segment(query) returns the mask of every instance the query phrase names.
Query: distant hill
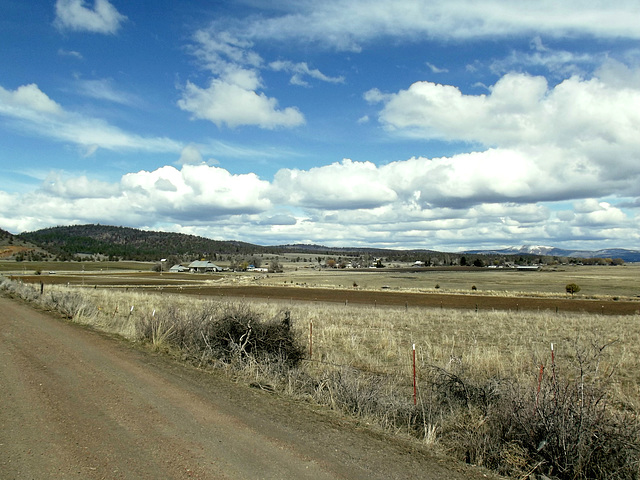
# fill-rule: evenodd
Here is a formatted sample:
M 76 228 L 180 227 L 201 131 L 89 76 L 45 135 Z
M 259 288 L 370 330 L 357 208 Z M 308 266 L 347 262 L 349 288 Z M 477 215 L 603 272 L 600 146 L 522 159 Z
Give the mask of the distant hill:
M 9 232 L 5 230 L 0 228 L 0 242 L 8 241 L 9 239 L 13 237 L 13 235 Z
M 52 227 L 32 232 L 26 232 L 14 237 L 20 241 L 29 242 L 54 255 L 60 260 L 69 260 L 79 256 L 98 256 L 114 259 L 152 261 L 174 256 L 179 261 L 196 258 L 216 258 L 216 256 L 295 253 L 304 254 L 315 254 L 323 256 L 359 256 L 384 257 L 394 261 L 414 261 L 418 259 L 427 259 L 431 256 L 445 255 L 456 257 L 456 254 L 447 254 L 426 250 L 413 250 L 405 251 L 360 247 L 330 247 L 319 245 L 298 244 L 294 245 L 264 246 L 238 241 L 218 241 L 198 236 L 176 233 L 140 230 L 135 228 L 89 224 L 81 225 Z
M 0 228 L 0 259 L 7 260 L 41 260 L 47 257 L 47 254 L 35 245 L 16 236 L 5 230 Z
M 172 256 L 188 259 L 199 258 L 213 258 L 221 254 L 240 254 L 267 253 L 267 248 L 243 242 L 229 241 L 219 241 L 197 236 L 177 233 L 147 231 L 126 227 L 92 225 L 59 226 L 21 234 L 16 237 L 32 243 L 53 254 L 60 260 L 68 260 L 79 254 L 107 257 L 113 259 L 122 259 L 144 261 L 154 261 Z
M 571 251 L 545 246 L 526 246 L 492 250 L 473 250 L 455 253 L 440 252 L 431 250 L 397 250 L 361 247 L 329 247 L 321 245 L 297 244 L 274 246 L 264 246 L 238 241 L 221 241 L 188 234 L 140 230 L 134 228 L 91 224 L 47 228 L 14 236 L 0 228 L 0 245 L 18 245 L 24 247 L 21 251 L 25 260 L 55 257 L 59 260 L 71 260 L 89 256 L 119 260 L 157 261 L 165 257 L 177 262 L 202 258 L 215 259 L 221 256 L 244 256 L 266 254 L 301 254 L 340 257 L 354 256 L 372 259 L 383 258 L 386 263 L 420 261 L 427 265 L 463 265 L 515 263 L 537 263 L 545 257 L 565 257 L 569 259 L 604 258 L 621 259 L 627 262 L 640 262 L 640 250 L 613 249 L 593 251 Z M 10 254 L 15 256 L 16 249 L 6 249 Z

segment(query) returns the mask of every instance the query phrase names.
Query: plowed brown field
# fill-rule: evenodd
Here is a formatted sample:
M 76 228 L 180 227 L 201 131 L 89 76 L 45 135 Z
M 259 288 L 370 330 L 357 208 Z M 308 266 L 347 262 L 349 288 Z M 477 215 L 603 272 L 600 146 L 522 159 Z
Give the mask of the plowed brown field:
M 180 274 L 151 276 L 147 273 L 140 274 L 127 274 L 89 275 L 85 277 L 79 274 L 67 275 L 28 275 L 14 277 L 27 282 L 49 284 L 65 284 L 104 287 L 135 288 L 140 291 L 146 291 L 217 297 L 221 296 L 316 302 L 333 302 L 377 306 L 445 308 L 488 310 L 545 310 L 563 312 L 579 312 L 609 315 L 632 315 L 640 313 L 640 301 L 620 300 L 595 300 L 579 298 L 553 297 L 486 295 L 478 293 L 463 294 L 435 293 L 420 293 L 384 290 L 372 290 L 325 288 L 316 288 L 293 286 L 268 286 L 252 285 L 230 286 L 226 285 L 214 286 L 204 283 L 194 284 L 193 280 Z M 208 280 L 216 280 L 223 276 L 208 276 Z

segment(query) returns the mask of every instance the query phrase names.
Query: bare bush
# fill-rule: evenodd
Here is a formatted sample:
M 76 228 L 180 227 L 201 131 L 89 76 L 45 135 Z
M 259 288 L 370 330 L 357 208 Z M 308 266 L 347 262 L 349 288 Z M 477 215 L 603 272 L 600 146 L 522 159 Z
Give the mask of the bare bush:
M 0 289 L 11 297 L 20 298 L 29 302 L 37 303 L 37 299 L 41 296 L 38 290 L 31 284 L 26 284 L 22 282 L 13 281 L 4 277 L 0 283 Z
M 480 383 L 477 379 L 465 378 L 462 372 L 451 372 L 436 368 L 430 380 L 432 397 L 442 409 L 442 438 L 454 454 L 468 462 L 485 466 L 506 475 L 542 474 L 549 477 L 561 479 L 636 479 L 640 463 L 640 424 L 636 415 L 613 410 L 609 399 L 611 372 L 599 372 L 600 360 L 605 346 L 594 343 L 589 349 L 576 347 L 575 367 L 561 376 L 553 363 L 551 371 L 546 377 L 539 376 L 536 388 L 526 388 L 513 382 L 490 379 Z
M 96 313 L 96 307 L 90 302 L 79 292 L 53 291 L 46 295 L 46 303 L 62 315 L 69 319 L 73 319 L 79 317 L 90 317 Z
M 140 320 L 137 330 L 139 339 L 149 341 L 155 345 L 162 344 L 178 349 L 182 354 L 183 358 L 199 365 L 213 364 L 219 361 L 228 363 L 235 360 L 250 358 L 259 362 L 281 361 L 290 366 L 295 366 L 303 358 L 304 353 L 292 332 L 289 313 L 283 313 L 281 318 L 265 320 L 245 305 L 224 305 L 208 303 L 191 310 L 172 308 L 149 319 Z

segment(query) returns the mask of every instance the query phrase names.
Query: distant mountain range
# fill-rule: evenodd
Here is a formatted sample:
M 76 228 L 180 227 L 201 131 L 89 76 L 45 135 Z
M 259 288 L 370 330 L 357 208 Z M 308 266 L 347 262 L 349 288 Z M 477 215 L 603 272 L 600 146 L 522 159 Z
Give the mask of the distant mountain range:
M 0 228 L 0 246 L 21 246 L 20 250 L 31 249 L 32 255 L 24 255 L 24 259 L 38 259 L 55 258 L 59 260 L 69 260 L 88 255 L 127 260 L 155 261 L 175 255 L 176 260 L 187 259 L 253 255 L 293 253 L 332 256 L 358 256 L 385 257 L 387 261 L 412 262 L 418 260 L 443 265 L 456 265 L 462 256 L 477 255 L 492 257 L 516 257 L 507 261 L 513 261 L 523 255 L 533 262 L 536 257 L 599 258 L 621 259 L 625 262 L 640 262 L 640 250 L 618 249 L 606 249 L 593 251 L 569 250 L 546 246 L 529 245 L 491 250 L 473 250 L 451 253 L 423 249 L 397 250 L 361 247 L 329 247 L 321 245 L 299 244 L 272 246 L 263 246 L 237 241 L 220 241 L 197 236 L 166 232 L 148 231 L 125 227 L 98 225 L 73 225 L 47 228 L 14 236 Z
M 618 249 L 620 248 L 595 250 L 591 251 L 583 250 L 568 250 L 549 246 L 529 245 L 525 245 L 520 247 L 510 247 L 502 249 L 490 250 L 469 250 L 465 252 L 469 254 L 492 255 L 524 255 L 547 256 L 575 258 L 604 258 L 621 259 L 627 262 L 640 262 L 640 250 Z

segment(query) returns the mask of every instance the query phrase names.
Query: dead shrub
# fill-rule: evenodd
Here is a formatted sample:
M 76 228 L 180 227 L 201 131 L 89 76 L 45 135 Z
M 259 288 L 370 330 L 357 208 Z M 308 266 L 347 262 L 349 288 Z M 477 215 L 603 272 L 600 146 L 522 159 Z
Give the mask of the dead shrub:
M 96 314 L 97 310 L 95 306 L 90 302 L 79 292 L 63 291 L 52 291 L 45 296 L 44 302 L 48 307 L 52 308 L 64 316 L 69 319 L 77 319 L 81 317 L 90 317 Z
M 195 310 L 188 310 L 172 308 L 152 319 L 142 320 L 138 328 L 139 339 L 154 343 L 154 338 L 158 338 L 158 325 L 163 328 L 162 341 L 182 352 L 183 358 L 201 366 L 214 364 L 218 362 L 229 363 L 233 361 L 250 359 L 259 362 L 282 362 L 291 367 L 297 365 L 304 356 L 304 351 L 298 344 L 291 328 L 291 320 L 288 312 L 283 312 L 281 317 L 265 320 L 257 313 L 246 306 L 227 305 L 208 303 Z
M 441 410 L 443 443 L 450 446 L 450 452 L 470 463 L 482 465 L 505 475 L 517 476 L 539 474 L 558 479 L 637 479 L 640 462 L 640 422 L 636 415 L 617 411 L 611 407 L 608 396 L 612 371 L 600 372 L 600 362 L 605 346 L 594 343 L 588 348 L 577 349 L 573 367 L 561 376 L 554 365 L 547 375 L 535 380 L 530 388 L 508 381 L 492 379 L 481 381 L 465 377 L 463 372 L 450 372 L 434 367 L 430 381 L 431 396 Z

